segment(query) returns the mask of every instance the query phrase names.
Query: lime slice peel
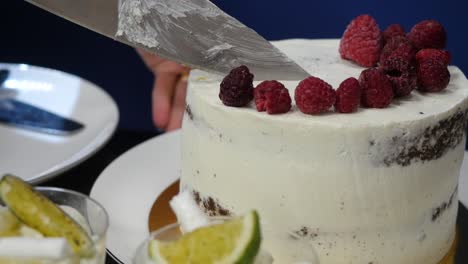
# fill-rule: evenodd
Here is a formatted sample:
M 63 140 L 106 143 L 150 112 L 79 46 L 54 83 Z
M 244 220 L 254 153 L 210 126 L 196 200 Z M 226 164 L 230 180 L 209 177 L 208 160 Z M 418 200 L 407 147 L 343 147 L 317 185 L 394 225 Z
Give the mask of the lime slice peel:
M 261 242 L 261 234 L 259 217 L 256 211 L 252 211 L 242 217 L 236 218 L 222 223 L 200 228 L 186 234 L 176 241 L 170 242 L 166 242 L 155 240 L 150 240 L 148 248 L 150 257 L 155 263 L 180 264 L 184 263 L 225 264 L 250 264 L 254 262 L 255 258 L 259 251 Z

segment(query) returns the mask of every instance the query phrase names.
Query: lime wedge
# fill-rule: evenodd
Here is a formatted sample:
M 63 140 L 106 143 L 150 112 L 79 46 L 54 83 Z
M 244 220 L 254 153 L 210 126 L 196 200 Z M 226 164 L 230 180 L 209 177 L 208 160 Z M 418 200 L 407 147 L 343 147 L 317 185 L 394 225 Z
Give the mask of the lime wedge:
M 259 217 L 256 211 L 252 211 L 244 216 L 227 221 L 223 223 L 200 228 L 184 235 L 178 240 L 171 242 L 164 242 L 152 239 L 149 243 L 149 254 L 151 259 L 157 263 L 178 264 L 191 263 L 210 264 L 214 263 L 219 264 L 249 264 L 253 263 L 260 247 L 261 239 L 261 235 Z
M 0 196 L 3 201 L 14 214 L 26 225 L 38 231 L 47 237 L 62 237 L 66 238 L 75 253 L 83 257 L 92 257 L 95 253 L 93 242 L 84 229 L 71 218 L 61 209 L 46 197 L 32 189 L 32 187 L 19 178 L 11 175 L 6 175 L 0 181 Z

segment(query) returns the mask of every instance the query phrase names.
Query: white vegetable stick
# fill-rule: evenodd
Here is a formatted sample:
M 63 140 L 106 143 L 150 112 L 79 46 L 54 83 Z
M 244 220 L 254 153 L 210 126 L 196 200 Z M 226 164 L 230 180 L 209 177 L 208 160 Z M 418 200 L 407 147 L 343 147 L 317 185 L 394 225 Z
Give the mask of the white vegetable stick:
M 42 238 L 20 237 L 6 237 L 0 239 L 0 256 L 5 257 L 23 257 L 57 259 L 66 257 L 72 255 L 72 251 L 66 239 L 62 238 Z
M 19 230 L 19 234 L 23 237 L 26 237 L 39 239 L 44 237 L 40 232 L 36 230 L 25 225 L 22 225 Z

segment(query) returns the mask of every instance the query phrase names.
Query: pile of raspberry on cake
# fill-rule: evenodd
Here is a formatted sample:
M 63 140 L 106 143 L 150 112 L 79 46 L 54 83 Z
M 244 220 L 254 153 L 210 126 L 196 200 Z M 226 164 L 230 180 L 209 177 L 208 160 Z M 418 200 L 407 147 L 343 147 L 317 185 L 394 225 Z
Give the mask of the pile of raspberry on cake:
M 324 80 L 317 77 L 311 76 L 299 82 L 294 93 L 295 102 L 299 110 L 306 114 L 320 114 L 328 111 L 334 106 L 335 112 L 344 113 L 356 112 L 360 106 L 367 108 L 387 108 L 395 98 L 408 96 L 415 88 L 421 92 L 439 92 L 448 86 L 450 79 L 448 68 L 450 60 L 450 53 L 444 49 L 446 44 L 446 31 L 440 23 L 434 20 L 424 20 L 413 26 L 408 34 L 400 24 L 393 24 L 389 26 L 382 32 L 374 18 L 369 15 L 360 15 L 351 21 L 342 36 L 339 48 L 341 57 L 365 68 L 361 73 L 358 79 L 351 77 L 344 80 L 336 90 Z M 275 80 L 263 81 L 254 88 L 253 81 L 254 76 L 245 65 L 232 70 L 221 82 L 219 96 L 224 105 L 238 107 L 246 106 L 253 98 L 258 112 L 265 111 L 269 114 L 277 114 L 286 113 L 291 110 L 292 101 L 287 88 L 281 83 Z

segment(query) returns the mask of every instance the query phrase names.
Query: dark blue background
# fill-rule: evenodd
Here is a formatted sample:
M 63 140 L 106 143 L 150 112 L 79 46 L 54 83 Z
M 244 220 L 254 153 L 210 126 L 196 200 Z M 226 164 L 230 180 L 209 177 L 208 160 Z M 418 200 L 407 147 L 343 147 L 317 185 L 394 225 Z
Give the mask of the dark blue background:
M 2 0 L 0 16 L 0 25 L 2 30 L 0 45 L 0 61 L 28 63 L 58 69 L 81 76 L 101 86 L 117 101 L 121 114 L 120 128 L 141 131 L 154 131 L 150 116 L 151 102 L 152 76 L 145 68 L 133 49 L 89 31 L 39 9 L 23 1 L 17 0 Z M 467 32 L 468 24 L 468 1 L 410 1 L 406 0 L 384 1 L 367 0 L 363 1 L 340 1 L 330 0 L 322 1 L 300 0 L 291 1 L 257 0 L 216 0 L 215 3 L 230 14 L 254 29 L 269 40 L 288 38 L 339 38 L 350 20 L 359 14 L 368 13 L 375 17 L 382 29 L 393 23 L 401 23 L 407 31 L 416 23 L 424 19 L 437 19 L 444 25 L 448 33 L 448 48 L 452 54 L 452 63 L 459 66 L 464 72 L 468 72 Z

